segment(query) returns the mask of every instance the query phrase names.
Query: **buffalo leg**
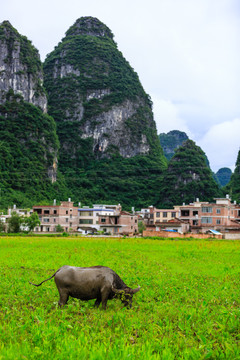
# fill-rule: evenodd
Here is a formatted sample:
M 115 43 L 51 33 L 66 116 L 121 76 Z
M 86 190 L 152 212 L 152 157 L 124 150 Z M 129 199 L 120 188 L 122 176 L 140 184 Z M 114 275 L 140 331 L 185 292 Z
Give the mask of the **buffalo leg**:
M 94 306 L 98 308 L 101 302 L 101 298 L 100 297 L 96 299 Z
M 102 307 L 105 311 L 106 309 L 107 303 L 109 296 L 109 290 L 103 290 L 101 293 Z
M 64 306 L 67 302 L 69 298 L 69 295 L 67 293 L 63 292 L 60 292 L 62 293 L 58 293 L 60 294 L 60 298 L 58 303 L 60 307 Z

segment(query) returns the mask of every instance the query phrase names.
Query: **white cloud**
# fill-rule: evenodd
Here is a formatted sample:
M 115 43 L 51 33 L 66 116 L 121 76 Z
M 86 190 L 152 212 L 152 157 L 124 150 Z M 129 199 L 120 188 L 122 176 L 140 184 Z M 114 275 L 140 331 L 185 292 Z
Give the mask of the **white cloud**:
M 179 115 L 177 106 L 173 104 L 170 100 L 160 99 L 154 97 L 152 98 L 153 102 L 153 109 L 155 121 L 157 126 L 157 130 L 158 134 L 162 133 L 166 133 L 172 130 L 178 130 L 186 132 L 189 137 L 190 135 L 190 131 L 187 126 L 186 122 L 182 119 L 181 119 Z
M 210 162 L 211 169 L 216 172 L 219 168 L 224 167 L 229 167 L 234 170 L 237 157 L 240 146 L 239 136 L 240 132 L 240 118 L 236 118 L 231 121 L 227 121 L 220 124 L 214 125 L 210 128 L 208 132 L 197 142 L 200 147 L 205 151 Z

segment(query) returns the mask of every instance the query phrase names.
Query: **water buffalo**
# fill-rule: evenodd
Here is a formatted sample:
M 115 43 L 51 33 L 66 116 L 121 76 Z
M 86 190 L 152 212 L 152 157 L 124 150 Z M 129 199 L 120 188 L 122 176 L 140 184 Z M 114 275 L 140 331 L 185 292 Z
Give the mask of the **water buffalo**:
M 83 300 L 96 299 L 95 304 L 98 307 L 102 301 L 102 308 L 106 310 L 107 301 L 115 297 L 119 297 L 125 306 L 130 307 L 132 306 L 132 300 L 133 294 L 137 293 L 140 289 L 140 287 L 133 289 L 127 286 L 119 276 L 111 269 L 105 266 L 83 267 L 76 267 L 65 265 L 59 269 L 49 278 L 38 284 L 29 283 L 35 286 L 39 286 L 44 282 L 49 280 L 55 277 L 55 282 L 59 292 L 60 298 L 58 302 L 59 306 L 63 306 L 67 303 L 69 296 Z

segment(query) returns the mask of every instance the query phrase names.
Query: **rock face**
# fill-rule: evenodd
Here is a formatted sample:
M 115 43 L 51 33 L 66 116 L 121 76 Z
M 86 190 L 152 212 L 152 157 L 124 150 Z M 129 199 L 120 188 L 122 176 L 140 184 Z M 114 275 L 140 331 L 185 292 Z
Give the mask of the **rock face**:
M 183 144 L 184 141 L 188 140 L 188 138 L 187 133 L 176 130 L 174 130 L 167 133 L 161 133 L 159 136 L 161 146 L 162 146 L 165 157 L 169 160 L 174 156 L 175 152 L 176 149 Z
M 40 193 L 49 181 L 52 183 L 56 181 L 57 169 L 58 141 L 56 133 L 56 125 L 52 117 L 47 114 L 47 99 L 43 85 L 43 75 L 42 66 L 38 52 L 27 38 L 19 34 L 8 21 L 4 21 L 0 26 L 0 144 L 0 172 L 3 176 L 0 180 L 5 183 L 5 187 L 9 187 L 14 190 L 26 192 L 33 187 L 38 188 Z
M 54 118 L 58 125 L 58 133 L 61 145 L 60 156 L 63 162 L 69 158 L 76 159 L 76 164 L 84 151 L 82 147 L 83 140 L 91 141 L 91 147 L 87 149 L 98 159 L 112 157 L 112 150 L 125 158 L 129 158 L 139 155 L 148 155 L 152 150 L 157 148 L 162 157 L 162 152 L 157 140 L 156 127 L 151 108 L 151 102 L 148 96 L 144 91 L 137 75 L 119 51 L 113 39 L 113 35 L 110 29 L 96 18 L 87 17 L 78 19 L 72 27 L 66 32 L 66 36 L 62 41 L 47 58 L 44 65 L 45 81 L 44 83 L 49 95 L 49 112 Z M 66 136 L 67 132 L 71 132 L 72 136 Z
M 38 52 L 27 38 L 20 35 L 11 25 L 8 21 L 5 21 L 0 24 L 0 103 L 4 103 L 6 94 L 11 88 L 15 94 L 20 94 L 25 101 L 33 104 L 41 108 L 43 112 L 47 113 L 47 100 L 46 95 L 42 86 L 43 82 L 43 78 L 42 67 Z

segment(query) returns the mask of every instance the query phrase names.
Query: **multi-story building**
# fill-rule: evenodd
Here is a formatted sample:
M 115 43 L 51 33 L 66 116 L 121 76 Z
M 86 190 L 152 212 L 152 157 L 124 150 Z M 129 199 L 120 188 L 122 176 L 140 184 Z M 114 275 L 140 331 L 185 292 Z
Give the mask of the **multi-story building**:
M 35 228 L 35 232 L 57 232 L 57 225 L 60 225 L 63 229 L 63 230 L 67 232 L 72 230 L 77 232 L 78 226 L 78 207 L 73 207 L 73 203 L 70 198 L 68 201 L 63 201 L 60 205 L 56 205 L 54 200 L 54 205 L 50 206 L 33 206 L 33 211 L 37 213 L 39 217 L 41 224 Z
M 118 205 L 110 205 L 96 204 L 91 207 L 85 206 L 83 207 L 78 209 L 79 214 L 78 229 L 78 230 L 83 232 L 84 233 L 92 232 L 101 230 L 101 225 L 99 222 L 99 216 L 109 216 L 115 214 L 117 215 L 120 214 L 121 208 L 120 204 Z
M 152 206 L 149 206 L 148 209 L 141 209 L 145 212 L 141 213 L 144 215 L 144 221 L 146 225 L 152 225 L 169 222 L 171 220 L 173 220 L 179 216 L 179 206 L 175 206 L 174 209 L 158 209 Z
M 99 215 L 99 220 L 100 230 L 104 230 L 103 231 L 112 235 L 125 234 L 136 234 L 138 231 L 138 216 L 125 211 L 120 211 L 119 213 L 115 213 L 108 215 Z
M 214 203 L 204 202 L 200 202 L 197 198 L 197 201 L 193 203 L 187 205 L 183 204 L 180 208 L 180 214 L 179 218 L 188 222 L 190 226 L 190 231 L 194 233 L 204 233 L 210 230 L 214 230 L 222 232 L 233 232 L 240 231 L 240 205 L 237 205 L 235 201 L 233 204 L 227 194 L 226 198 L 216 198 Z

